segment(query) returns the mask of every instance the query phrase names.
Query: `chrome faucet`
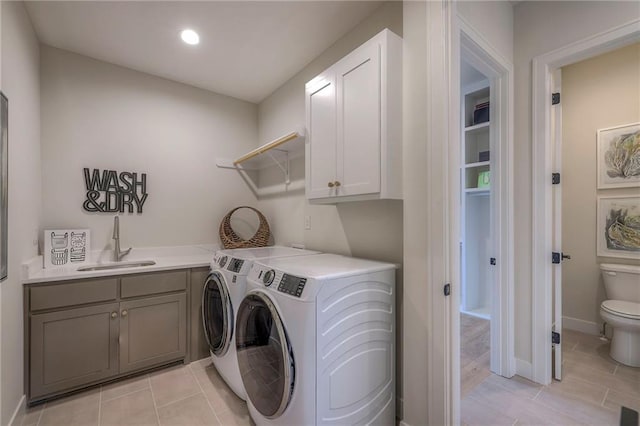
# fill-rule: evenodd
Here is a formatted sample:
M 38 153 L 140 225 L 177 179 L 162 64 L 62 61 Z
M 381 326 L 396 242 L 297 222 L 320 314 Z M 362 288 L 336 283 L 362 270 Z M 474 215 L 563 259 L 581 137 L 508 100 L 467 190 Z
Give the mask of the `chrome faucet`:
M 129 254 L 132 248 L 126 249 L 128 250 L 121 251 L 120 244 L 119 220 L 120 218 L 116 215 L 114 218 L 114 223 L 113 238 L 115 241 L 115 261 L 117 262 L 121 261 L 123 257 Z

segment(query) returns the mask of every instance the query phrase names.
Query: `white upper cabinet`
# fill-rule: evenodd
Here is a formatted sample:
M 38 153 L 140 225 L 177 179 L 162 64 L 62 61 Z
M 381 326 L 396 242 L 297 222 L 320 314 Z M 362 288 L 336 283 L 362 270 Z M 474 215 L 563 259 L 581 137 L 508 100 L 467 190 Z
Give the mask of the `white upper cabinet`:
M 347 201 L 379 199 L 401 199 L 402 163 L 402 113 L 401 109 L 402 41 L 400 37 L 385 29 L 325 71 L 307 83 L 306 88 L 306 194 L 308 199 L 328 203 Z

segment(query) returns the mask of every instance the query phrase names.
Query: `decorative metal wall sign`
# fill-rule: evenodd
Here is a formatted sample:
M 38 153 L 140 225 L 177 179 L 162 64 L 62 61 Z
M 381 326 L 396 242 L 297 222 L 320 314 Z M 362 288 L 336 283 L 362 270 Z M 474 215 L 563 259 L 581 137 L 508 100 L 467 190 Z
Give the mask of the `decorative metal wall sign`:
M 146 189 L 146 173 L 139 174 L 134 172 L 119 172 L 112 170 L 103 170 L 95 169 L 90 173 L 89 168 L 84 168 L 84 177 L 86 189 L 86 199 L 83 204 L 83 209 L 89 212 L 122 213 L 143 212 L 143 206 L 148 196 Z

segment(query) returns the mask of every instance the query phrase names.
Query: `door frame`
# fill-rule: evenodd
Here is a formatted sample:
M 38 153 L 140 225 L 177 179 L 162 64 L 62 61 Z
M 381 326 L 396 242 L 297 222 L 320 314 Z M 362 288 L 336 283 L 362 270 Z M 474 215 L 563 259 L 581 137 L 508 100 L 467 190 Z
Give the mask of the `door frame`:
M 635 20 L 628 23 L 576 42 L 534 58 L 532 68 L 532 114 L 533 168 L 532 213 L 532 326 L 532 379 L 536 382 L 546 385 L 552 381 L 551 337 L 552 325 L 553 269 L 551 261 L 551 253 L 554 248 L 553 229 L 555 217 L 553 210 L 553 190 L 551 182 L 551 175 L 554 170 L 554 154 L 560 141 L 555 138 L 552 132 L 553 109 L 551 103 L 551 94 L 553 90 L 553 73 L 563 67 L 625 46 L 640 41 L 640 20 Z

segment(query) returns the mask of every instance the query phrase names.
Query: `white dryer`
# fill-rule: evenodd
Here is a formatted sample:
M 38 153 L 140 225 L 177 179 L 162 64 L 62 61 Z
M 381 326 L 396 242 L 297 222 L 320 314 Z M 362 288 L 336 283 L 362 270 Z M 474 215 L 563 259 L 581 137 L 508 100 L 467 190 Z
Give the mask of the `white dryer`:
M 247 293 L 238 309 L 235 341 L 240 372 L 247 395 L 248 410 L 257 425 L 349 425 L 364 424 L 395 425 L 395 265 L 329 254 L 256 261 L 251 268 L 247 281 Z
M 234 341 L 234 325 L 236 321 L 236 310 L 246 293 L 246 277 L 254 260 L 275 257 L 312 255 L 320 252 L 277 246 L 270 247 L 241 249 L 230 249 L 217 251 L 211 264 L 211 271 L 206 280 L 204 285 L 202 305 L 202 314 L 205 336 L 209 346 L 213 363 L 222 377 L 234 392 L 242 399 L 247 399 L 239 372 Z

